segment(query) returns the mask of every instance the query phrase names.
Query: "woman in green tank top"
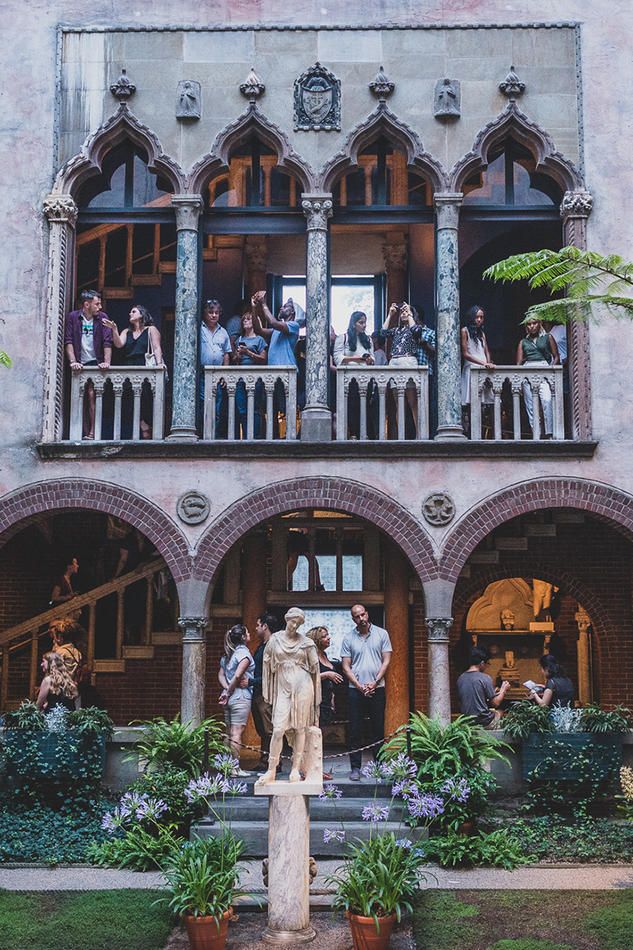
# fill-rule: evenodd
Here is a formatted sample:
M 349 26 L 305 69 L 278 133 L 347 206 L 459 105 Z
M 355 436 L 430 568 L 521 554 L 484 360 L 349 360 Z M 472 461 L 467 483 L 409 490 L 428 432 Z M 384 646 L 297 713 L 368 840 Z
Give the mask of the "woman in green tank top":
M 548 333 L 544 333 L 540 320 L 530 320 L 525 323 L 526 335 L 518 344 L 516 358 L 517 365 L 543 366 L 558 365 L 560 361 L 557 345 L 553 337 Z M 544 438 L 549 439 L 553 437 L 552 391 L 549 384 L 544 380 L 539 387 L 539 400 L 543 409 Z M 533 391 L 530 383 L 526 378 L 523 382 L 523 391 L 525 406 L 530 426 L 533 430 L 534 420 Z

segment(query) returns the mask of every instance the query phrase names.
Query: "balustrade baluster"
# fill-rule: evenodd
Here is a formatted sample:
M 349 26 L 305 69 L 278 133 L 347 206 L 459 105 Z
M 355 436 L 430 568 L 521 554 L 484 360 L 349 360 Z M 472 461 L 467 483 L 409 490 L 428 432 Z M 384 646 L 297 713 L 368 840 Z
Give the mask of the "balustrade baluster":
M 480 385 L 480 379 L 479 374 L 471 369 L 470 372 L 470 436 L 471 440 L 481 440 L 482 409 L 483 391 Z
M 541 410 L 540 387 L 540 379 L 538 376 L 536 379 L 531 381 L 530 384 L 532 389 L 533 409 L 533 440 L 541 440 Z
M 83 432 L 83 414 L 84 392 L 85 384 L 80 372 L 73 372 L 71 386 L 71 406 L 70 429 L 70 439 L 73 441 L 81 441 Z
M 493 427 L 494 425 L 493 437 L 496 441 L 502 439 L 501 399 L 502 390 L 501 389 L 502 383 L 493 386 L 494 405 L 493 414 Z
M 143 381 L 139 379 L 133 379 L 131 382 L 132 386 L 133 400 L 133 413 L 132 436 L 132 441 L 139 441 L 141 436 L 140 430 L 141 414 L 141 396 Z
M 120 440 L 121 436 L 121 416 L 122 406 L 123 386 L 122 382 L 117 381 L 113 384 L 114 398 L 114 428 L 113 437 L 115 441 Z
M 205 369 L 205 382 L 203 411 L 204 415 L 203 426 L 203 438 L 206 440 L 214 440 L 216 435 L 215 430 L 215 416 L 216 396 L 218 381 L 216 376 Z
M 286 376 L 287 382 L 284 383 L 286 394 L 287 417 L 286 422 L 286 440 L 296 440 L 297 434 L 297 414 L 296 385 L 292 385 L 296 377 Z
M 228 422 L 227 441 L 235 441 L 235 428 L 236 406 L 236 384 L 225 381 L 225 392 L 228 403 Z
M 247 415 L 246 438 L 253 441 L 254 435 L 255 407 L 255 393 L 257 385 L 257 380 L 247 384 Z
M 563 382 L 562 377 L 562 373 L 557 373 L 554 377 L 552 391 L 553 436 L 555 440 L 560 440 L 565 438 L 564 406 L 562 387 Z
M 405 395 L 406 381 L 404 386 L 398 385 L 398 399 L 397 422 L 397 434 L 398 440 L 405 440 Z
M 274 432 L 274 395 L 275 379 L 267 380 L 266 389 L 266 440 L 271 441 L 273 440 Z
M 360 382 L 358 387 L 360 406 L 360 429 L 359 436 L 361 441 L 367 441 L 367 398 L 368 386 L 366 383 L 360 384 Z
M 349 386 L 349 380 L 344 373 L 337 373 L 336 380 L 337 395 L 336 402 L 336 435 L 337 441 L 344 440 L 347 438 L 348 390 Z
M 103 397 L 105 382 L 105 378 L 101 378 L 94 381 L 95 395 L 95 430 L 94 434 L 96 440 L 103 440 Z
M 378 436 L 380 441 L 384 441 L 386 438 L 386 403 L 388 388 L 388 384 L 383 383 L 379 385 L 379 434 Z
M 521 406 L 520 402 L 521 392 L 520 383 L 514 383 L 513 381 L 512 386 L 513 414 L 513 440 L 521 440 Z
M 152 422 L 152 439 L 161 441 L 164 437 L 164 401 L 165 369 L 160 369 L 151 373 L 153 403 Z

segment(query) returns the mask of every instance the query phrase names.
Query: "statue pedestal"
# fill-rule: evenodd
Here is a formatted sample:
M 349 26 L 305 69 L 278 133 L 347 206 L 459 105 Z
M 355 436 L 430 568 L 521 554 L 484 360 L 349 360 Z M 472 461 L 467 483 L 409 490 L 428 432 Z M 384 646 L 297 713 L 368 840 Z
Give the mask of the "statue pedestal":
M 323 790 L 322 782 L 312 780 L 292 783 L 277 781 L 254 789 L 254 795 L 269 795 L 268 862 L 268 924 L 261 937 L 266 944 L 282 945 L 310 942 L 315 938 L 316 932 L 310 924 L 309 889 L 310 882 L 309 871 L 309 795 L 317 795 Z

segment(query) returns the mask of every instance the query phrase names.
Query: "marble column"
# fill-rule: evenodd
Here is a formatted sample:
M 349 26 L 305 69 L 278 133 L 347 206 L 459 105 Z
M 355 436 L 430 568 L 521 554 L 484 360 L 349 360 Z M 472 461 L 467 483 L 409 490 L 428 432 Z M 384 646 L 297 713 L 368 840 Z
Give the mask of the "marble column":
M 459 209 L 463 197 L 462 193 L 436 193 L 434 197 L 436 216 L 436 298 L 437 320 L 437 389 L 438 415 L 437 440 L 460 440 L 465 438 L 462 427 L 459 275 L 458 236 Z
M 57 441 L 63 437 L 63 408 L 64 336 L 65 316 L 70 309 L 72 286 L 72 265 L 74 237 L 78 209 L 72 197 L 64 194 L 50 194 L 44 199 L 43 210 L 49 225 L 49 253 L 46 316 L 45 373 L 43 441 Z
M 275 945 L 296 944 L 312 941 L 317 936 L 310 922 L 309 889 L 310 884 L 309 867 L 310 863 L 309 850 L 310 836 L 309 797 L 300 793 L 281 795 L 275 794 L 275 785 L 270 786 L 268 842 L 268 923 L 262 935 L 264 943 Z
M 435 618 L 427 617 L 425 621 L 427 626 L 429 681 L 429 717 L 437 717 L 444 723 L 449 723 L 451 718 L 449 662 L 449 632 L 453 622 L 453 617 Z
M 177 242 L 174 360 L 172 424 L 168 439 L 178 441 L 197 441 L 196 428 L 197 374 L 199 317 L 198 290 L 198 271 L 199 251 L 198 230 L 199 216 L 203 206 L 202 197 L 195 195 L 173 195 L 172 202 L 176 216 Z
M 591 625 L 591 618 L 579 604 L 575 617 L 578 628 L 577 655 L 578 697 L 581 704 L 585 705 L 591 702 L 592 696 L 590 668 L 591 670 L 590 658 L 591 654 L 589 629 Z
M 571 419 L 573 439 L 592 439 L 591 408 L 591 386 L 589 320 L 573 320 L 568 326 L 568 373 L 571 404 L 571 412 L 566 413 L 567 418 Z M 587 222 L 593 206 L 593 199 L 591 194 L 585 191 L 566 191 L 560 206 L 560 213 L 563 223 L 563 244 L 574 246 L 582 250 L 587 249 Z
M 304 193 L 302 197 L 302 209 L 307 221 L 306 264 L 306 405 L 302 412 L 301 441 L 326 442 L 332 439 L 332 420 L 328 402 L 329 355 L 330 345 L 328 264 L 328 220 L 332 213 L 332 194 Z
M 183 723 L 190 722 L 197 726 L 205 717 L 206 657 L 206 635 L 207 617 L 180 617 L 177 623 L 182 631 L 182 645 L 183 655 L 182 664 L 181 719 Z
M 389 633 L 393 648 L 392 655 L 386 678 L 386 694 L 385 735 L 389 735 L 394 730 L 408 721 L 410 706 L 409 679 L 409 582 L 410 566 L 398 546 L 385 540 L 385 550 L 384 554 L 385 570 L 384 600 L 385 626 Z

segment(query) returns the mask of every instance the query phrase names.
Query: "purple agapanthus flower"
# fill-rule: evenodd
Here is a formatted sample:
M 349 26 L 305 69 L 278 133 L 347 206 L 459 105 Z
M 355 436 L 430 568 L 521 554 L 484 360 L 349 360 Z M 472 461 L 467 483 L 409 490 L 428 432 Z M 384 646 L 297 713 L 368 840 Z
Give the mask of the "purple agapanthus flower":
M 168 809 L 166 803 L 158 799 L 146 799 L 140 803 L 135 812 L 137 820 L 141 821 L 146 820 L 150 820 L 157 821 Z
M 405 799 L 418 794 L 418 788 L 415 782 L 410 778 L 403 779 L 400 779 L 395 782 L 392 787 L 392 795 L 395 797 L 401 797 Z
M 323 839 L 324 843 L 328 843 L 332 841 L 343 842 L 345 841 L 345 831 L 341 829 L 325 829 L 323 835 Z
M 334 784 L 329 783 L 324 786 L 323 790 L 319 794 L 319 798 L 321 801 L 330 800 L 339 800 L 342 796 L 342 789 Z
M 240 769 L 239 760 L 230 753 L 228 752 L 216 754 L 212 760 L 212 765 L 217 771 L 226 776 L 230 776 Z
M 444 801 L 441 796 L 430 793 L 419 794 L 411 796 L 407 799 L 407 805 L 410 815 L 415 818 L 432 820 L 440 815 L 444 812 Z
M 215 796 L 221 792 L 223 779 L 219 776 L 210 776 L 209 773 L 204 773 L 196 779 L 192 779 L 188 784 L 184 791 L 185 797 L 190 804 L 202 798 L 206 799 Z
M 365 821 L 376 822 L 387 821 L 389 814 L 389 806 L 385 805 L 381 805 L 377 802 L 373 802 L 365 806 L 362 810 L 362 819 Z
M 382 765 L 375 760 L 371 760 L 362 768 L 361 773 L 366 779 L 373 779 L 377 781 L 383 780 L 385 776 L 384 774 Z
M 112 813 L 108 812 L 103 816 L 101 824 L 102 829 L 109 833 L 109 834 L 113 834 L 120 826 L 115 820 Z
M 236 795 L 247 793 L 248 787 L 245 782 L 241 782 L 236 779 L 228 779 L 224 778 L 220 780 L 220 789 L 223 794 Z
M 403 838 L 401 839 L 397 839 L 395 843 L 399 847 L 405 850 L 410 850 L 413 845 L 412 841 L 409 839 Z
M 403 779 L 415 777 L 417 773 L 417 767 L 415 762 L 405 753 L 401 752 L 393 758 L 382 764 L 382 767 L 384 776 L 393 779 Z
M 466 802 L 470 796 L 470 787 L 467 780 L 463 778 L 451 778 L 445 781 L 441 788 L 442 792 L 449 795 L 453 799 L 459 802 Z

